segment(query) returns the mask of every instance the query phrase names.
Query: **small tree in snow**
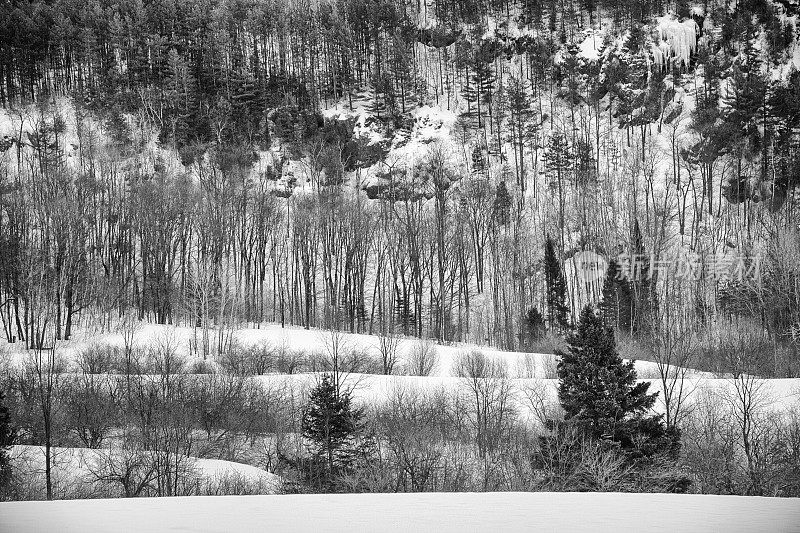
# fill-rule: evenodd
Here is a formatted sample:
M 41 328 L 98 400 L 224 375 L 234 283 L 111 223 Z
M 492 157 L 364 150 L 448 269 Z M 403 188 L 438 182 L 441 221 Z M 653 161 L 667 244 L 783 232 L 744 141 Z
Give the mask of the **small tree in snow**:
M 337 475 L 345 471 L 361 448 L 359 437 L 364 429 L 364 409 L 352 407 L 350 392 L 337 388 L 330 376 L 325 375 L 311 392 L 308 406 L 304 414 L 302 424 L 302 434 L 313 454 L 312 468 L 307 473 L 314 483 L 331 485 Z

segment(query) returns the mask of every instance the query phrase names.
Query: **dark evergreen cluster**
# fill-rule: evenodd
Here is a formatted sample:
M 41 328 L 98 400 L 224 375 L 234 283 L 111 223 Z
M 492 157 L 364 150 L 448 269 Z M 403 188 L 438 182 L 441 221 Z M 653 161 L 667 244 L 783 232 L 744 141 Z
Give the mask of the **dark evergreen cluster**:
M 542 471 L 547 482 L 568 490 L 603 490 L 595 471 L 590 475 L 591 468 L 603 469 L 614 463 L 625 467 L 621 470 L 633 476 L 630 481 L 616 480 L 619 484 L 645 482 L 652 489 L 674 492 L 686 492 L 692 481 L 675 468 L 680 446 L 680 432 L 675 428 L 667 428 L 660 415 L 651 414 L 658 393 L 648 393 L 649 382 L 638 382 L 633 360 L 625 362 L 617 353 L 613 331 L 606 326 L 590 305 L 582 310 L 575 331 L 567 337 L 568 349 L 560 354 L 558 369 L 559 386 L 558 395 L 564 414 L 564 421 L 550 421 L 550 434 L 540 437 L 540 447 L 534 455 L 533 464 Z
M 613 331 L 605 326 L 592 307 L 587 306 L 583 309 L 575 332 L 566 338 L 570 349 L 562 355 L 558 366 L 559 384 L 559 398 L 565 411 L 565 420 L 575 422 L 585 427 L 588 434 L 593 438 L 618 443 L 621 448 L 635 457 L 641 456 L 648 457 L 664 451 L 672 442 L 668 437 L 660 416 L 648 414 L 655 403 L 658 393 L 647 393 L 650 383 L 637 381 L 637 376 L 633 360 L 624 362 L 617 352 Z
M 302 435 L 308 444 L 311 454 L 310 458 L 300 460 L 301 470 L 306 476 L 306 482 L 321 488 L 333 489 L 337 480 L 344 476 L 357 458 L 370 450 L 370 440 L 366 432 L 363 408 L 353 406 L 350 392 L 337 386 L 331 376 L 326 374 L 311 391 L 307 407 L 302 419 Z
M 11 477 L 11 469 L 9 453 L 9 448 L 15 443 L 16 431 L 12 424 L 11 418 L 8 409 L 5 404 L 5 395 L 3 390 L 0 390 L 0 500 L 3 500 Z

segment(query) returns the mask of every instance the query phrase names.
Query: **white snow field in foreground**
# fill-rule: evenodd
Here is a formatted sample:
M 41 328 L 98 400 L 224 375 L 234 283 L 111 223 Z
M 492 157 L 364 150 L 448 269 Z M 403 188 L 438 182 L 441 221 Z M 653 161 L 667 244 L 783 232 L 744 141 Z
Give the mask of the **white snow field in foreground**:
M 0 531 L 4 533 L 51 532 L 162 532 L 181 531 L 204 532 L 318 532 L 419 532 L 523 531 L 594 532 L 779 532 L 800 531 L 800 506 L 796 499 L 698 495 L 598 493 L 419 493 L 415 494 L 365 494 L 148 498 L 0 503 Z

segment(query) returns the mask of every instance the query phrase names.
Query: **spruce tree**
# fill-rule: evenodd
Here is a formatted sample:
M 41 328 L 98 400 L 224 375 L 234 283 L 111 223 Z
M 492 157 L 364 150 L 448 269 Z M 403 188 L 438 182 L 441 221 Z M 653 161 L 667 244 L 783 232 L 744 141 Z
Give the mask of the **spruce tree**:
M 643 239 L 638 220 L 634 220 L 631 239 L 632 240 L 631 259 L 633 263 L 631 286 L 633 299 L 631 322 L 632 322 L 632 332 L 638 334 L 645 334 L 651 330 L 652 318 L 657 309 L 657 302 L 655 292 L 655 272 L 651 273 L 650 268 L 650 258 L 647 254 L 643 243 Z
M 525 337 L 529 345 L 539 340 L 543 337 L 545 329 L 544 319 L 540 311 L 535 307 L 531 307 L 527 312 L 524 318 L 523 323 Z
M 0 389 L 0 499 L 2 499 L 9 482 L 11 473 L 10 460 L 8 453 L 8 448 L 14 444 L 16 433 L 12 425 L 7 407 L 5 405 L 5 393 Z
M 477 174 L 485 176 L 487 175 L 488 166 L 484 153 L 485 146 L 481 143 L 476 143 L 473 149 L 471 157 L 472 161 L 472 171 Z
M 561 267 L 561 263 L 556 256 L 554 242 L 548 235 L 545 244 L 544 264 L 545 272 L 546 289 L 547 293 L 546 296 L 548 311 L 548 324 L 550 329 L 565 330 L 568 326 L 567 316 L 568 314 L 568 308 L 566 304 L 566 281 Z
M 470 121 L 476 129 L 481 130 L 485 125 L 485 115 L 489 112 L 496 80 L 491 62 L 484 57 L 480 50 L 473 51 L 473 57 L 470 66 L 470 74 L 466 84 L 462 89 L 462 94 L 468 105 L 467 110 L 461 114 Z
M 506 185 L 505 181 L 501 181 L 498 185 L 495 198 L 493 205 L 493 217 L 496 223 L 501 226 L 509 225 L 510 219 L 510 214 L 512 201 Z
M 509 134 L 507 138 L 514 148 L 514 152 L 517 184 L 523 193 L 525 189 L 525 148 L 535 140 L 538 127 L 534 120 L 535 114 L 532 105 L 532 100 L 530 86 L 524 78 L 511 76 L 506 83 L 508 98 L 508 104 L 510 116 L 508 122 Z
M 302 424 L 302 436 L 308 443 L 313 455 L 314 462 L 321 470 L 312 472 L 312 481 L 324 482 L 331 486 L 336 476 L 346 470 L 352 462 L 360 447 L 358 439 L 364 428 L 363 418 L 364 414 L 363 409 L 352 407 L 350 393 L 337 388 L 330 376 L 326 374 L 310 393 L 309 404 L 304 414 Z
M 602 299 L 599 305 L 600 316 L 607 327 L 616 328 L 627 333 L 631 333 L 631 315 L 632 303 L 630 287 L 627 279 L 621 277 L 619 264 L 612 257 L 609 261 L 602 291 Z
M 633 459 L 650 456 L 673 449 L 675 441 L 664 426 L 661 415 L 647 415 L 648 411 L 656 401 L 657 393 L 648 393 L 649 383 L 644 382 L 638 383 L 633 361 L 624 362 L 617 352 L 613 331 L 605 326 L 590 305 L 582 310 L 576 331 L 567 337 L 568 351 L 562 354 L 558 365 L 559 397 L 567 422 L 577 423 L 590 438 L 616 444 Z

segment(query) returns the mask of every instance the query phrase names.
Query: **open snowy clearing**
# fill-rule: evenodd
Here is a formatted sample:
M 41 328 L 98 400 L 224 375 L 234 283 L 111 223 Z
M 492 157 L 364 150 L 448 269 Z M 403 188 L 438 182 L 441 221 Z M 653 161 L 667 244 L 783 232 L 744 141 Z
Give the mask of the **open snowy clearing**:
M 0 503 L 0 532 L 19 533 L 47 531 L 73 532 L 172 531 L 222 532 L 273 531 L 287 532 L 432 531 L 441 532 L 498 531 L 621 532 L 625 531 L 738 532 L 781 532 L 800 531 L 800 506 L 794 499 L 694 495 L 600 493 L 408 493 L 394 494 L 187 497 Z

